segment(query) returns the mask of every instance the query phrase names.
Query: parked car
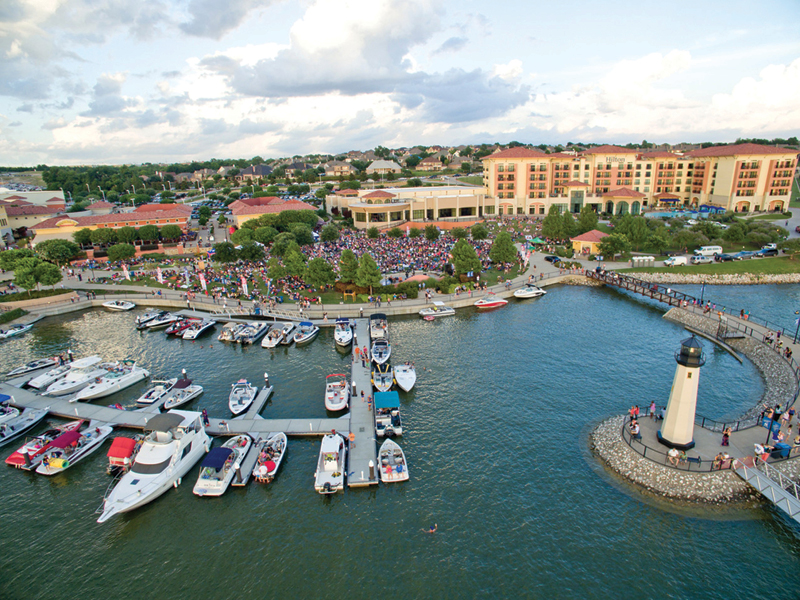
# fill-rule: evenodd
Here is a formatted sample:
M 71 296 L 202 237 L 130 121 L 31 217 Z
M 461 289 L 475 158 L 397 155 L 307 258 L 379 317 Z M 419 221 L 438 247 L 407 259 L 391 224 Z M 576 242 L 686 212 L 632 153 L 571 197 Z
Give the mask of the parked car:
M 729 254 L 723 253 L 721 254 L 717 254 L 714 256 L 714 260 L 718 262 L 728 262 L 733 260 L 733 256 Z
M 762 246 L 761 250 L 777 250 L 777 244 L 773 243 L 769 243 Z
M 668 267 L 676 266 L 687 265 L 687 258 L 684 256 L 674 256 L 667 258 L 664 262 L 664 266 L 670 266 Z
M 795 229 L 796 233 L 800 233 L 800 226 L 797 226 Z
M 557 256 L 549 255 L 550 256 L 545 256 L 545 261 L 550 262 L 554 264 L 560 261 L 562 259 L 561 258 Z
M 766 249 L 767 248 L 759 250 L 755 253 L 752 258 L 757 258 L 773 256 L 777 256 L 780 252 L 776 248 L 772 248 Z
M 698 255 L 691 257 L 691 263 L 696 265 L 697 264 L 704 264 L 713 263 L 713 258 L 707 256 Z
M 751 251 L 740 251 L 732 256 L 732 259 L 735 260 L 751 259 L 754 256 L 755 252 Z

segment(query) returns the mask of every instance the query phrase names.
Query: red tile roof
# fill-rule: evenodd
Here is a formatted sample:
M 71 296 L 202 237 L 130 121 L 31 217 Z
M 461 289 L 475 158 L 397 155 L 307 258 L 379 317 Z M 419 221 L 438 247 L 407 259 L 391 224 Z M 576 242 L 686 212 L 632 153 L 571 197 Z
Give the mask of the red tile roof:
M 308 210 L 317 211 L 316 207 L 307 203 L 297 200 L 292 200 L 281 203 L 256 206 L 245 206 L 237 210 L 233 210 L 234 216 L 255 215 L 278 213 L 288 210 Z
M 523 147 L 514 147 L 516 148 L 511 148 L 486 156 L 481 160 L 504 159 L 533 158 L 545 158 L 552 156 L 539 151 Z
M 672 198 L 679 199 L 680 199 L 680 196 L 676 194 L 672 193 L 663 192 L 658 194 L 654 195 L 654 199 Z
M 678 155 L 674 153 L 665 151 L 656 151 L 652 152 L 646 152 L 641 154 L 640 157 L 643 159 L 668 158 L 674 159 L 683 158 L 683 155 Z
M 24 200 L 18 199 L 16 199 L 12 201 L 5 201 L 5 205 L 8 206 L 33 206 L 33 204 Z
M 333 193 L 336 195 L 347 196 L 355 196 L 359 195 L 357 190 L 349 189 L 343 189 L 341 190 L 337 190 Z
M 11 204 L 4 207 L 8 216 L 24 216 L 47 215 L 53 215 L 58 214 L 60 210 L 51 206 L 22 205 L 20 204 Z
M 91 204 L 86 207 L 87 210 L 94 210 L 101 209 L 114 208 L 114 204 L 104 201 L 98 201 Z
M 603 238 L 608 236 L 610 234 L 607 234 L 598 230 L 593 230 L 569 239 L 572 241 L 576 241 L 585 242 L 596 243 L 600 242 Z
M 105 224 L 111 227 L 131 225 L 132 223 L 139 222 L 139 226 L 144 225 L 146 220 L 161 220 L 166 219 L 177 220 L 177 224 L 186 224 L 190 214 L 182 210 L 177 210 L 173 208 L 173 210 L 136 212 L 74 217 L 64 215 L 48 219 L 34 226 L 33 229 L 44 229 L 56 227 L 59 221 L 68 220 L 74 221 L 80 226 L 87 226 Z M 164 205 L 174 207 L 176 205 Z
M 156 212 L 179 211 L 187 214 L 191 214 L 192 208 L 183 204 L 162 204 L 159 203 L 155 204 L 144 204 L 135 208 L 134 213 L 149 213 Z
M 559 184 L 566 187 L 578 187 L 576 186 L 590 187 L 590 184 L 583 182 L 572 180 L 570 181 Z
M 584 155 L 607 154 L 638 154 L 639 151 L 612 145 L 603 145 L 596 147 L 587 149 L 580 154 Z
M 570 159 L 572 160 L 577 158 L 577 156 L 575 155 L 569 154 L 562 152 L 556 152 L 558 153 L 554 153 L 547 155 L 545 155 L 551 158 Z
M 638 198 L 642 198 L 646 196 L 644 193 L 638 192 L 626 187 L 622 187 L 617 189 L 611 190 L 603 194 L 604 197 L 621 197 Z
M 365 195 L 361 198 L 373 199 L 378 198 L 393 198 L 397 196 L 391 193 L 381 190 L 376 190 Z
M 710 147 L 703 149 L 694 150 L 687 153 L 690 157 L 714 157 L 744 155 L 765 155 L 788 154 L 797 155 L 798 151 L 793 149 L 781 148 L 751 143 L 740 144 Z
M 23 200 L 27 197 L 23 197 L 25 196 L 12 195 L 5 198 L 4 201 Z

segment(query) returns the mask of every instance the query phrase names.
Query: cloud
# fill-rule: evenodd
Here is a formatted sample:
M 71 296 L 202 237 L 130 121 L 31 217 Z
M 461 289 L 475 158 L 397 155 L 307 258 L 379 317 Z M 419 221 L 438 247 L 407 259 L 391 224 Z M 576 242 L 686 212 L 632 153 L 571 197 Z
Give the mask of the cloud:
M 262 122 L 254 121 L 248 118 L 241 120 L 238 126 L 238 131 L 243 135 L 258 135 L 270 132 L 278 131 L 281 128 L 279 124 L 271 122 Z
M 451 52 L 456 52 L 462 50 L 466 45 L 469 40 L 465 37 L 451 37 L 444 42 L 437 49 L 433 51 L 433 55 Z
M 190 0 L 188 8 L 190 20 L 180 23 L 179 27 L 185 33 L 192 36 L 205 37 L 219 40 L 226 34 L 239 26 L 251 10 L 269 6 L 273 0 L 230 0 L 223 2 L 216 0 Z
M 499 64 L 494 66 L 492 74 L 506 81 L 512 81 L 519 78 L 523 72 L 522 62 L 516 58 L 505 64 Z
M 51 131 L 57 129 L 65 127 L 68 125 L 67 121 L 62 117 L 58 117 L 60 118 L 51 119 L 42 125 L 42 129 Z
M 20 112 L 33 113 L 34 109 L 33 105 L 30 103 L 25 103 L 27 104 L 20 105 L 15 111 Z
M 116 74 L 104 74 L 99 77 L 93 89 L 93 99 L 89 104 L 89 110 L 80 113 L 83 117 L 115 116 L 120 112 L 137 104 L 136 100 L 122 96 L 121 92 L 127 76 L 121 72 Z
M 20 121 L 9 122 L 8 125 L 10 127 L 18 127 L 22 125 L 22 122 Z

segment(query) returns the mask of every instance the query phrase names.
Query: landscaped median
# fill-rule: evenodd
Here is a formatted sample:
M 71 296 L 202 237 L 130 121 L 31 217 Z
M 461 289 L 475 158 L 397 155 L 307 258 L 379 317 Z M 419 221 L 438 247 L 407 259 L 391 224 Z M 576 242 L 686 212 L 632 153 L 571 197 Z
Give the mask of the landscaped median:
M 78 300 L 78 295 L 74 290 L 68 289 L 61 289 L 57 290 L 50 290 L 32 291 L 29 296 L 28 292 L 20 292 L 13 294 L 8 294 L 0 296 L 0 307 L 5 310 L 20 308 L 33 308 L 53 304 L 69 302 L 73 299 Z

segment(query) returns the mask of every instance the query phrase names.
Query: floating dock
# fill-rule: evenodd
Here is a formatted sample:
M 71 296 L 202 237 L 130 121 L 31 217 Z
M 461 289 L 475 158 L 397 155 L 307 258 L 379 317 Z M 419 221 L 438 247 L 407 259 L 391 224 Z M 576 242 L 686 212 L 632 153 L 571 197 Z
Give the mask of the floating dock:
M 378 479 L 374 422 L 374 405 L 366 400 L 373 398 L 370 369 L 371 365 L 369 354 L 362 365 L 362 360 L 355 360 L 355 351 L 353 357 L 351 376 L 352 392 L 349 417 L 350 442 L 347 481 L 348 487 L 360 487 L 378 484 Z M 367 318 L 352 319 L 356 324 L 353 344 L 361 348 L 370 349 L 369 322 Z M 372 477 L 370 473 L 370 463 L 372 463 Z M 363 390 L 365 400 L 360 397 Z

